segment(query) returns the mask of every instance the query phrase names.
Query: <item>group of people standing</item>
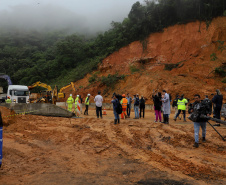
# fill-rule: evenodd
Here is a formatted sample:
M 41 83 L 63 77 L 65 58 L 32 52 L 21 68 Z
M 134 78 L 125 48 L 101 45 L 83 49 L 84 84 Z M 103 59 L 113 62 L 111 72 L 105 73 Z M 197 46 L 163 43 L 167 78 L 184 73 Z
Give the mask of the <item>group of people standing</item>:
M 118 95 L 114 93 L 111 102 L 113 105 L 114 120 L 114 124 L 120 124 L 120 119 L 119 115 L 121 114 L 121 119 L 130 118 L 132 103 L 134 103 L 134 109 L 135 115 L 134 119 L 138 119 L 145 116 L 145 99 L 143 95 L 139 99 L 139 94 L 134 95 L 132 99 L 129 94 Z M 169 116 L 171 112 L 171 104 L 170 106 L 171 99 L 169 94 L 164 89 L 161 94 L 161 92 L 157 92 L 153 90 L 152 98 L 154 103 L 155 117 L 155 122 L 159 122 L 169 124 Z M 215 118 L 220 119 L 220 114 L 223 102 L 223 97 L 219 89 L 216 90 L 216 95 L 210 100 L 206 94 L 205 100 L 201 100 L 200 95 L 196 94 L 194 97 L 195 102 L 191 106 L 191 113 L 196 110 L 202 105 L 199 103 L 205 103 L 207 112 L 206 115 L 209 116 L 212 112 L 212 106 L 213 108 L 213 113 Z M 177 95 L 172 104 L 175 110 L 174 120 L 176 121 L 182 111 L 183 115 L 184 121 L 186 121 L 186 111 L 189 100 L 185 99 L 183 93 L 181 96 Z M 201 119 L 197 119 L 194 123 L 194 128 L 195 142 L 194 147 L 199 147 L 199 128 L 202 127 L 202 141 L 205 142 L 206 132 L 206 120 Z M 94 99 L 96 106 L 96 112 L 97 118 L 102 118 L 102 108 L 103 98 L 99 90 L 98 95 L 96 95 Z M 77 103 L 81 98 L 78 94 L 75 100 L 72 98 L 72 94 L 67 100 L 68 110 L 72 111 L 73 102 L 75 105 L 75 111 L 77 108 Z M 90 99 L 90 94 L 88 94 L 85 101 L 86 109 L 84 113 L 86 115 L 88 115 L 88 110 Z M 220 122 L 219 124 L 213 126 L 220 126 Z M 163 120 L 161 119 L 163 115 Z
M 75 105 L 74 110 L 76 116 L 80 116 L 79 115 L 82 111 L 82 105 L 83 101 L 80 95 L 77 95 L 75 99 L 71 96 L 73 95 L 71 93 L 70 95 L 66 102 L 67 108 L 68 110 L 72 112 L 73 106 L 74 105 Z M 84 115 L 88 115 L 88 109 L 90 101 L 90 94 L 88 94 L 85 100 L 85 104 L 86 108 L 84 112 Z M 78 108 L 79 105 L 79 110 Z
M 134 95 L 134 96 L 135 97 L 131 98 L 128 92 L 127 97 L 125 94 L 119 95 L 118 95 L 114 93 L 112 98 L 111 103 L 113 103 L 113 110 L 115 118 L 114 124 L 120 123 L 119 114 L 121 114 L 121 119 L 130 118 L 131 109 L 132 105 L 132 102 L 134 102 L 134 109 L 135 115 L 134 119 L 138 119 L 145 116 L 145 100 L 143 94 L 140 99 L 139 96 L 139 94 Z M 121 110 L 122 108 L 121 112 L 119 107 L 122 107 Z M 140 113 L 139 111 L 140 109 Z
M 161 92 L 157 92 L 157 93 L 153 90 L 152 98 L 154 103 L 155 117 L 155 122 L 159 122 L 158 121 L 165 124 L 169 124 L 169 117 L 171 110 L 170 101 L 170 97 L 166 90 L 163 90 L 161 94 Z M 161 115 L 163 111 L 163 120 L 162 122 L 162 117 Z

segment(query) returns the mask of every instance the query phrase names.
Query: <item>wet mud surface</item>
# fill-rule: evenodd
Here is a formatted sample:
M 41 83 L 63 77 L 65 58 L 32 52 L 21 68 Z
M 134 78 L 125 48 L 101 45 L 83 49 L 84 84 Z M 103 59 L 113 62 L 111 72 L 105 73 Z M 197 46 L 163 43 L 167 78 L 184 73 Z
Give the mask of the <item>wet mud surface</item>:
M 4 122 L 3 149 L 3 164 L 0 170 L 0 176 L 1 184 L 74 184 L 139 184 L 143 185 L 150 184 L 156 185 L 167 184 L 177 185 L 192 184 L 226 184 L 226 156 L 225 143 L 210 126 L 207 126 L 207 143 L 200 142 L 200 148 L 194 149 L 192 145 L 194 141 L 193 134 L 193 124 L 190 122 L 170 121 L 170 125 L 165 125 L 161 123 L 154 123 L 154 112 L 146 112 L 146 118 L 137 120 L 132 119 L 122 120 L 119 125 L 113 125 L 113 112 L 107 109 L 107 115 L 101 119 L 97 119 L 94 114 L 94 110 L 89 111 L 90 115 L 75 119 L 37 116 L 29 115 L 23 115 L 8 117 L 4 117 L 13 113 L 11 111 L 1 107 Z M 222 135 L 226 136 L 226 127 L 222 126 L 217 128 Z

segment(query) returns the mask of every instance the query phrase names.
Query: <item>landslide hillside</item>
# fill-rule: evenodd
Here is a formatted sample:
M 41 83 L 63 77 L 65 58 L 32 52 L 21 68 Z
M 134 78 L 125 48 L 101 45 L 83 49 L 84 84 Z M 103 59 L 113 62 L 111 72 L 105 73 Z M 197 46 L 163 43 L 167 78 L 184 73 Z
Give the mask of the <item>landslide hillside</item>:
M 130 92 L 131 95 L 137 93 L 141 94 L 148 98 L 148 102 L 151 103 L 150 97 L 154 88 L 160 91 L 164 89 L 168 91 L 174 99 L 176 94 L 184 94 L 188 98 L 192 98 L 194 94 L 199 93 L 201 96 L 214 94 L 216 89 L 220 89 L 223 95 L 226 95 L 225 89 L 226 85 L 222 82 L 224 74 L 220 76 L 215 69 L 224 66 L 226 61 L 226 52 L 225 48 L 226 34 L 226 17 L 219 17 L 212 20 L 209 25 L 205 22 L 201 22 L 197 21 L 186 24 L 173 26 L 166 28 L 163 32 L 150 34 L 146 40 L 133 42 L 127 46 L 122 48 L 118 51 L 113 53 L 104 59 L 96 71 L 91 74 L 86 75 L 86 77 L 74 83 L 78 91 L 73 94 L 81 94 L 84 98 L 88 92 L 95 96 L 98 90 L 101 90 L 106 102 L 111 99 L 112 93 L 116 92 L 120 94 Z M 64 91 L 68 97 L 73 91 L 69 88 Z

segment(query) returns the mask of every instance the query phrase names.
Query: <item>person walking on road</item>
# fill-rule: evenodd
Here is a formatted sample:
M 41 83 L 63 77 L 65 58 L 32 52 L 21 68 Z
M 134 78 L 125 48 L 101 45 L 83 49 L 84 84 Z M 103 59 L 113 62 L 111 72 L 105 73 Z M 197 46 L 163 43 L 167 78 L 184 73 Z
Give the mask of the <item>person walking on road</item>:
M 90 100 L 90 94 L 88 94 L 85 100 L 85 104 L 86 108 L 84 112 L 84 115 L 88 115 L 88 111 Z
M 139 100 L 139 94 L 136 94 L 133 99 L 134 103 L 134 107 L 135 117 L 134 119 L 139 119 L 139 103 L 140 105 Z
M 143 96 L 142 94 L 140 101 L 140 119 L 141 117 L 142 111 L 143 113 L 143 117 L 144 119 L 145 111 L 145 100 Z
M 116 94 L 114 94 L 113 97 L 112 101 L 110 102 L 113 103 L 113 111 L 115 119 L 114 120 L 114 124 L 117 124 L 117 122 L 120 123 L 119 113 L 118 115 L 117 111 L 117 108 L 120 102 L 119 101 L 117 97 L 116 98 Z
M 184 117 L 184 122 L 186 122 L 186 106 L 188 102 L 187 99 L 184 98 L 184 95 L 180 95 L 182 96 L 178 99 L 177 104 L 178 108 L 178 112 L 175 118 L 174 119 L 175 122 L 177 118 L 181 112 L 182 110 Z
M 101 93 L 99 90 L 98 95 L 96 95 L 94 99 L 96 106 L 96 113 L 98 119 L 100 115 L 100 118 L 102 118 L 102 108 L 103 96 L 102 98 Z
M 154 92 L 152 96 L 154 104 L 155 116 L 156 117 L 155 122 L 158 122 L 158 118 L 160 123 L 161 122 L 162 122 L 161 112 L 162 102 L 161 100 L 162 98 L 161 92 L 158 92 L 157 95 L 154 95 Z
M 72 112 L 72 111 L 74 100 L 72 96 L 72 94 L 70 94 L 70 95 L 66 102 L 67 104 L 68 110 Z
M 125 99 L 125 94 L 123 94 L 122 97 L 122 99 L 120 103 L 121 103 L 122 107 L 121 119 L 126 119 L 127 115 L 126 113 L 127 105 L 128 102 L 126 98 Z
M 223 102 L 223 96 L 218 88 L 216 91 L 216 95 L 214 96 L 212 100 L 213 106 L 215 117 L 215 118 L 220 119 L 221 119 L 221 118 L 220 114 Z M 216 124 L 213 126 L 220 126 L 220 123 Z
M 129 95 L 129 93 L 128 93 L 126 98 L 127 100 L 127 114 L 128 118 L 130 118 L 130 114 L 131 110 L 132 99 Z
M 164 119 L 163 123 L 168 124 L 169 124 L 169 120 L 170 110 L 171 112 L 170 107 L 170 101 L 169 94 L 165 91 L 167 90 L 163 90 L 163 94 L 164 96 L 162 100 L 163 106 L 163 121 Z

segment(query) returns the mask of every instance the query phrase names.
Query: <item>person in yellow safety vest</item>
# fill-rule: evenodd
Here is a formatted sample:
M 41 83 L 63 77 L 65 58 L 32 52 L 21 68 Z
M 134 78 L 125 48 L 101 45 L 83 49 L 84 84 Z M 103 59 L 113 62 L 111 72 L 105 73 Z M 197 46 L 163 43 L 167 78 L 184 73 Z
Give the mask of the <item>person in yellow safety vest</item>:
M 77 104 L 79 100 L 79 96 L 78 94 L 75 100 L 75 113 L 77 116 Z
M 12 101 L 8 95 L 6 102 L 7 103 L 12 103 Z
M 178 112 L 175 118 L 174 119 L 175 122 L 177 118 L 181 112 L 182 110 L 184 117 L 184 122 L 186 122 L 186 106 L 188 102 L 187 99 L 184 98 L 184 94 L 183 96 L 182 94 L 180 99 L 178 99 L 177 104 L 178 108 Z
M 123 119 L 127 117 L 126 111 L 127 107 L 128 100 L 125 98 L 125 94 L 123 94 L 122 97 L 123 97 L 120 103 L 122 104 L 122 108 L 121 119 Z
M 67 102 L 68 110 L 72 112 L 72 111 L 74 100 L 72 96 L 72 94 L 70 94 L 69 99 L 68 97 Z
M 84 115 L 88 115 L 88 109 L 90 101 L 90 94 L 88 94 L 85 100 L 85 104 L 86 108 L 84 112 Z

